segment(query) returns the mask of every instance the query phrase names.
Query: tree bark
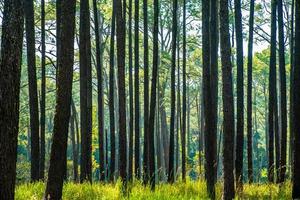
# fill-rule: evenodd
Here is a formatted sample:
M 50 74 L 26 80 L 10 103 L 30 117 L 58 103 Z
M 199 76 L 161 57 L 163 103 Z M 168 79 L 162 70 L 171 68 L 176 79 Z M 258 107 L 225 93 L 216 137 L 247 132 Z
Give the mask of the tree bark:
M 234 167 L 234 162 L 233 158 L 234 150 L 234 107 L 232 77 L 231 49 L 230 40 L 229 25 L 229 21 L 228 0 L 220 0 L 220 24 L 221 52 L 222 72 L 223 94 L 223 114 L 224 120 L 223 124 L 224 128 L 224 138 L 223 153 L 224 175 L 224 190 L 223 199 L 233 199 L 235 195 L 234 186 L 234 177 L 233 173 Z
M 126 120 L 126 105 L 125 82 L 125 40 L 126 34 L 125 25 L 125 14 L 123 8 L 123 4 L 122 0 L 116 0 L 116 23 L 117 31 L 116 29 L 117 37 L 117 51 L 118 73 L 118 83 L 119 117 L 119 167 L 120 177 L 122 181 L 126 181 L 127 177 L 126 170 L 127 157 L 126 144 L 127 144 L 126 133 Z
M 293 100 L 294 104 L 293 114 L 294 132 L 294 156 L 293 177 L 293 183 L 292 198 L 295 199 L 299 199 L 300 197 L 300 122 L 299 124 L 300 116 L 300 92 L 299 94 L 300 86 L 300 1 L 296 0 L 295 2 L 296 7 L 295 14 L 296 14 L 295 19 L 295 37 L 294 68 L 294 81 L 293 79 L 294 87 L 293 96 L 294 96 Z
M 115 104 L 114 97 L 114 92 L 115 94 L 114 87 L 114 81 L 115 83 L 114 77 L 114 73 L 115 63 L 114 65 L 115 53 L 114 47 L 115 43 L 115 30 L 116 18 L 115 14 L 116 10 L 115 4 L 115 0 L 113 0 L 113 9 L 112 14 L 110 44 L 110 54 L 109 75 L 109 106 L 110 126 L 110 145 L 111 149 L 110 170 L 110 181 L 114 181 L 116 167 L 115 166 L 116 157 L 115 138 L 115 109 L 114 102 Z
M 236 59 L 237 71 L 237 113 L 236 130 L 236 143 L 235 170 L 236 174 L 237 190 L 242 190 L 243 172 L 242 174 L 243 168 L 243 155 L 244 133 L 244 76 L 243 69 L 244 71 L 243 48 L 243 32 L 242 21 L 241 4 L 241 0 L 234 0 L 235 14 L 235 24 L 237 51 L 237 56 L 236 54 L 237 60 Z M 249 168 L 252 164 L 252 156 L 250 161 L 248 158 L 248 168 L 249 182 L 252 182 L 251 168 Z M 246 140 L 250 142 L 252 140 Z M 247 97 L 250 98 L 251 96 Z M 251 110 L 248 111 L 251 112 Z
M 156 104 L 157 84 L 158 78 L 157 80 L 158 74 L 158 64 L 159 64 L 158 60 L 159 54 L 158 55 L 159 50 L 158 43 L 158 28 L 159 6 L 159 2 L 158 0 L 154 0 L 154 16 L 153 37 L 153 63 L 151 92 L 150 98 L 149 129 L 149 160 L 149 165 L 150 185 L 152 190 L 156 189 L 155 188 L 155 165 L 154 144 L 154 139 L 155 135 L 154 132 Z
M 94 20 L 95 28 L 96 50 L 96 66 L 98 85 L 97 84 L 98 96 L 98 129 L 99 151 L 99 158 L 100 162 L 99 163 L 100 177 L 100 181 L 104 181 L 105 179 L 105 158 L 104 139 L 105 141 L 104 134 L 104 112 L 103 91 L 103 66 L 101 61 L 102 57 L 102 49 L 101 45 L 102 41 L 101 31 L 99 26 L 101 22 L 102 21 L 98 18 L 99 14 L 97 6 L 97 1 L 93 0 L 93 4 Z
M 182 159 L 182 179 L 184 183 L 186 180 L 186 0 L 184 0 L 183 3 L 183 76 L 183 88 L 182 107 L 182 124 L 181 139 Z
M 289 154 L 290 174 L 292 177 L 292 173 L 293 169 L 292 170 L 293 164 L 293 135 L 294 131 L 293 116 L 293 104 L 294 106 L 293 97 L 293 89 L 294 83 L 293 85 L 294 67 L 294 24 L 295 12 L 294 14 L 295 8 L 295 0 L 292 0 L 291 13 L 291 23 L 290 28 L 291 26 L 290 35 L 290 67 L 291 65 L 290 74 L 290 99 L 289 122 L 290 127 L 289 128 L 290 135 L 289 138 Z
M 248 79 L 247 80 L 247 148 L 248 168 L 248 179 L 251 184 L 253 181 L 253 166 L 252 153 L 253 155 L 252 146 L 253 148 L 252 141 L 252 134 L 253 130 L 252 125 L 252 78 L 253 52 L 253 42 L 254 12 L 255 0 L 251 0 L 250 7 L 249 29 L 248 53 L 247 74 Z
M 202 28 L 202 38 L 203 48 L 202 46 L 203 55 L 202 60 L 203 58 L 203 99 L 204 117 L 205 123 L 204 121 L 205 143 L 205 175 L 207 186 L 207 190 L 208 194 L 211 199 L 215 199 L 215 189 L 216 175 L 215 177 L 216 169 L 216 134 L 213 130 L 213 119 L 212 90 L 211 77 L 212 79 L 211 72 L 211 62 L 210 25 L 209 21 L 210 19 L 210 14 L 211 2 L 203 0 L 202 3 L 202 19 L 203 23 Z M 213 1 L 214 5 L 217 2 Z
M 143 7 L 144 27 L 144 151 L 143 164 L 144 178 L 144 182 L 148 182 L 149 176 L 149 137 L 148 132 L 149 112 L 149 52 L 148 47 L 149 49 L 148 40 L 148 0 L 143 0 Z
M 80 181 L 82 182 L 87 181 L 92 182 L 92 127 L 92 98 L 91 61 L 91 52 L 90 29 L 90 25 L 89 0 L 82 0 L 80 3 L 80 42 L 79 46 L 80 60 L 80 106 L 81 114 L 80 118 L 81 130 L 81 154 Z
M 19 120 L 19 102 L 20 80 L 22 56 L 23 32 L 24 15 L 23 10 L 23 1 L 19 0 L 5 0 L 4 2 L 2 24 L 1 49 L 0 72 L 0 111 L 1 115 L 0 120 L 0 153 L 1 157 L 0 162 L 0 199 L 14 199 L 16 172 L 17 151 L 17 147 Z
M 59 38 L 61 51 L 58 58 L 58 66 L 60 70 L 58 74 L 56 108 L 54 119 L 53 139 L 51 149 L 50 164 L 46 189 L 45 194 L 45 199 L 61 199 L 62 193 L 64 174 L 64 168 L 66 164 L 68 132 L 68 128 L 71 110 L 72 88 L 74 56 L 74 46 L 75 24 L 75 18 L 76 0 L 62 0 L 60 5 L 62 13 L 60 24 L 61 29 Z
M 134 85 L 135 91 L 134 89 L 135 105 L 135 133 L 135 174 L 137 178 L 138 179 L 139 179 L 141 175 L 140 174 L 140 129 L 139 125 L 140 117 L 140 112 L 139 87 L 139 0 L 135 0 L 135 18 L 134 23 L 135 21 L 134 34 L 134 81 Z
M 279 40 L 279 59 L 280 81 L 280 95 L 281 99 L 280 101 L 281 123 L 280 128 L 281 138 L 280 143 L 281 141 L 280 148 L 280 169 L 279 167 L 280 173 L 279 181 L 280 183 L 284 182 L 285 178 L 286 169 L 287 145 L 287 104 L 286 83 L 286 78 L 285 59 L 285 55 L 284 32 L 283 11 L 283 4 L 282 0 L 278 0 L 278 18 Z
M 70 120 L 70 130 L 71 136 L 72 150 L 73 166 L 73 179 L 76 183 L 78 179 L 78 156 L 76 140 L 75 133 L 75 117 L 74 112 L 71 108 L 72 112 Z
M 214 174 L 213 180 L 214 178 L 214 183 L 216 183 L 217 177 L 217 169 L 216 165 L 217 161 L 216 154 L 217 139 L 218 125 L 218 46 L 219 40 L 218 15 L 218 8 L 217 4 L 218 2 L 217 0 L 213 0 L 212 2 L 211 0 L 210 13 L 210 27 L 209 25 L 210 33 L 209 31 L 210 37 L 210 73 L 211 95 L 212 117 L 211 126 L 212 132 L 210 137 L 211 141 L 209 143 L 210 149 L 212 149 L 212 157 L 214 165 L 213 164 L 214 170 Z
M 174 0 L 173 3 L 172 32 L 172 54 L 171 75 L 171 109 L 170 130 L 170 136 L 169 157 L 169 162 L 168 181 L 169 183 L 173 183 L 175 178 L 174 157 L 175 152 L 174 151 L 174 144 L 175 140 L 174 136 L 175 120 L 175 105 L 176 99 L 175 92 L 176 94 L 175 87 L 175 80 L 176 60 L 176 47 L 177 41 L 176 43 L 177 33 L 177 19 L 178 1 Z
M 268 140 L 269 140 L 268 154 L 269 158 L 268 165 L 268 178 L 269 182 L 274 182 L 274 123 L 275 117 L 274 112 L 275 114 L 275 98 L 278 98 L 275 96 L 276 86 L 276 16 L 277 0 L 272 0 L 272 4 L 271 23 L 271 49 L 270 62 L 269 83 L 269 110 L 268 116 L 269 136 Z
M 72 142 L 73 154 L 73 161 L 74 181 L 77 182 L 78 182 L 79 178 L 78 168 L 79 164 L 78 165 L 79 158 L 78 160 L 79 154 L 79 131 L 77 118 L 77 114 L 75 105 L 73 100 L 72 98 L 71 106 L 71 110 L 73 123 L 72 121 L 70 122 L 74 124 L 72 125 L 71 123 L 71 130 L 72 132 L 72 127 L 73 125 L 74 139 L 74 145 Z
M 133 74 L 132 70 L 133 66 L 132 60 L 133 58 L 132 45 L 132 4 L 133 6 L 132 0 L 129 0 L 129 5 L 128 3 L 129 9 L 128 36 L 128 47 L 129 57 L 128 61 L 129 65 L 129 113 L 129 160 L 128 179 L 132 181 L 133 175 L 133 132 L 134 128 L 133 124 L 134 120 L 134 116 L 133 111 L 134 113 L 133 100 Z
M 45 41 L 45 1 L 41 0 L 41 90 L 40 111 L 40 162 L 39 166 L 40 170 L 39 175 L 41 180 L 44 180 L 45 168 L 45 123 L 46 115 L 45 111 L 46 91 L 46 76 L 45 71 L 46 63 L 46 57 L 45 52 L 46 48 Z
M 33 0 L 24 0 L 25 8 L 25 21 L 27 49 L 27 53 L 28 75 L 29 97 L 30 118 L 31 136 L 31 181 L 39 181 L 39 166 L 40 154 L 39 131 L 39 116 L 37 84 L 36 72 L 35 47 L 35 38 L 34 15 L 34 5 Z

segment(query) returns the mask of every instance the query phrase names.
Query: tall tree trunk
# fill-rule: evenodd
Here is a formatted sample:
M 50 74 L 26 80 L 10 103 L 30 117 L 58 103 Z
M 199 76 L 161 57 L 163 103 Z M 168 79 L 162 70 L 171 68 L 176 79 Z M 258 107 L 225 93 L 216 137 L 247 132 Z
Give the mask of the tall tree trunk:
M 110 181 L 114 181 L 116 167 L 115 166 L 116 157 L 115 138 L 115 119 L 114 92 L 114 72 L 115 64 L 114 66 L 115 52 L 114 48 L 115 42 L 115 30 L 116 18 L 115 14 L 116 10 L 115 3 L 116 5 L 115 0 L 113 0 L 112 6 L 113 8 L 112 15 L 110 43 L 110 53 L 109 74 L 109 102 L 110 130 L 110 145 L 111 149 L 110 170 Z
M 101 44 L 102 41 L 100 29 L 99 25 L 100 25 L 101 21 L 98 16 L 99 16 L 97 5 L 97 1 L 93 0 L 93 8 L 94 20 L 95 28 L 96 50 L 96 63 L 97 77 L 98 83 L 97 87 L 98 93 L 97 98 L 98 96 L 98 129 L 99 151 L 99 158 L 100 162 L 99 163 L 100 177 L 100 181 L 104 181 L 105 179 L 105 158 L 104 139 L 104 112 L 103 91 L 103 68 L 101 60 L 102 55 L 101 54 L 102 49 Z
M 135 21 L 134 34 L 134 82 L 134 86 L 135 108 L 135 174 L 138 179 L 140 178 L 140 130 L 139 123 L 140 119 L 139 90 L 139 0 L 135 0 L 135 18 L 134 23 Z
M 295 15 L 296 13 L 295 22 L 295 45 L 294 60 L 295 58 L 294 67 L 294 81 L 293 79 L 294 86 L 293 97 L 294 95 L 293 101 L 294 103 L 293 108 L 294 138 L 294 156 L 293 177 L 293 188 L 292 195 L 293 199 L 299 199 L 300 197 L 300 122 L 299 124 L 300 116 L 300 92 L 299 94 L 300 86 L 300 1 L 296 0 L 295 4 L 296 6 Z
M 236 56 L 237 58 L 236 62 L 237 68 L 237 100 L 236 104 L 237 110 L 236 133 L 236 146 L 235 167 L 237 187 L 238 190 L 242 190 L 242 185 L 243 177 L 242 173 L 243 169 L 243 155 L 244 133 L 244 76 L 243 69 L 244 71 L 243 50 L 243 32 L 242 21 L 241 4 L 241 0 L 234 0 L 235 14 L 235 19 L 237 52 Z M 252 164 L 252 158 L 249 163 L 248 159 L 248 176 L 252 173 L 251 169 L 249 168 Z M 250 175 L 249 182 L 252 182 L 252 178 Z
M 81 114 L 80 120 L 81 124 L 81 166 L 80 181 L 82 182 L 87 181 L 92 182 L 92 120 L 92 93 L 91 86 L 92 88 L 91 71 L 91 52 L 90 29 L 90 25 L 89 0 L 82 0 L 80 3 L 80 42 L 79 46 L 80 56 L 80 108 Z
M 179 156 L 180 156 L 179 137 L 180 133 L 181 135 L 181 124 L 182 126 L 181 117 L 181 100 L 180 93 L 181 95 L 180 86 L 180 56 L 179 58 L 180 52 L 180 30 L 178 30 L 177 35 L 177 77 L 177 86 L 176 91 L 177 89 L 176 115 L 176 135 L 175 142 L 176 140 L 175 149 L 175 182 L 178 177 L 180 161 Z M 178 27 L 180 27 L 180 15 L 179 13 L 178 20 Z M 178 11 L 180 14 L 180 4 L 179 7 Z
M 133 58 L 132 45 L 132 0 L 129 0 L 129 12 L 128 39 L 129 37 L 128 43 L 129 61 L 128 59 L 129 67 L 129 113 L 130 111 L 129 118 L 130 118 L 129 125 L 129 170 L 128 178 L 130 181 L 133 177 L 132 178 L 133 170 L 133 132 L 134 126 L 133 124 L 134 120 L 134 116 L 133 111 L 134 113 L 133 100 L 133 74 L 132 70 L 133 66 L 132 60 Z
M 183 88 L 182 107 L 182 124 L 181 139 L 182 159 L 182 179 L 185 183 L 186 179 L 186 0 L 184 0 L 183 3 L 183 76 Z
M 150 104 L 149 123 L 149 135 L 149 169 L 150 181 L 151 189 L 154 190 L 155 186 L 155 165 L 154 144 L 154 136 L 155 138 L 154 131 L 155 116 L 156 106 L 157 83 L 158 71 L 158 63 L 159 65 L 158 56 L 159 49 L 158 44 L 158 28 L 159 24 L 158 20 L 159 14 L 159 2 L 158 0 L 154 0 L 154 16 L 153 37 L 153 66 L 151 86 Z
M 217 169 L 216 164 L 217 160 L 216 156 L 217 136 L 218 129 L 217 131 L 218 123 L 218 48 L 219 38 L 218 19 L 217 15 L 218 11 L 217 0 L 213 0 L 212 2 L 211 0 L 210 13 L 210 27 L 209 25 L 210 30 L 209 35 L 210 33 L 210 69 L 211 99 L 212 113 L 211 130 L 212 128 L 211 138 L 209 144 L 211 150 L 212 148 L 212 157 L 214 165 L 213 164 L 214 170 L 213 168 L 214 173 L 213 175 L 214 183 L 216 183 L 217 175 Z
M 276 85 L 276 16 L 277 0 L 272 0 L 272 4 L 271 23 L 271 49 L 270 62 L 269 83 L 269 110 L 268 116 L 269 136 L 268 140 L 269 140 L 268 154 L 269 158 L 268 165 L 268 178 L 269 182 L 273 182 L 274 180 L 274 121 L 275 116 L 274 114 L 276 105 L 274 105 L 275 100 L 276 96 L 275 97 Z
M 253 52 L 253 42 L 254 12 L 255 0 L 251 0 L 250 5 L 250 10 L 249 27 L 249 31 L 248 52 L 247 74 L 248 79 L 247 80 L 247 148 L 248 168 L 248 179 L 251 184 L 253 181 L 253 166 L 252 153 L 253 155 L 252 149 L 253 145 L 252 144 L 252 137 L 253 139 L 252 132 L 253 132 L 252 125 L 252 78 Z M 241 151 L 243 152 L 242 148 Z
M 172 54 L 171 75 L 171 109 L 170 130 L 170 137 L 169 158 L 169 167 L 168 178 L 168 182 L 173 183 L 174 181 L 175 176 L 174 159 L 174 145 L 175 139 L 174 141 L 175 115 L 175 103 L 176 99 L 175 92 L 175 80 L 176 60 L 176 47 L 177 41 L 176 43 L 177 33 L 177 19 L 178 1 L 174 0 L 173 3 L 172 32 Z
M 125 40 L 126 34 L 125 25 L 125 13 L 124 13 L 122 0 L 116 0 L 116 18 L 117 32 L 116 30 L 117 36 L 117 50 L 118 72 L 118 84 L 119 116 L 119 166 L 120 176 L 122 181 L 126 181 L 127 176 L 126 173 L 127 154 L 126 147 L 127 142 L 126 135 L 126 119 L 126 105 L 125 82 Z
M 234 186 L 234 177 L 233 173 L 234 167 L 234 162 L 233 158 L 234 150 L 234 111 L 232 75 L 231 50 L 230 40 L 229 25 L 229 21 L 228 0 L 220 0 L 220 24 L 221 52 L 223 88 L 223 114 L 224 120 L 223 124 L 224 128 L 224 138 L 223 153 L 224 175 L 224 190 L 223 199 L 233 199 L 235 195 Z
M 216 175 L 215 177 L 216 169 L 216 134 L 213 130 L 213 117 L 214 119 L 213 112 L 212 98 L 211 69 L 211 62 L 210 27 L 210 8 L 214 8 L 210 4 L 213 2 L 202 0 L 202 19 L 203 23 L 202 28 L 202 39 L 203 45 L 202 49 L 203 53 L 203 97 L 204 119 L 205 120 L 204 124 L 205 140 L 205 175 L 207 186 L 207 190 L 208 194 L 211 199 L 215 199 L 215 189 Z M 214 0 L 213 4 L 217 4 Z
M 281 128 L 280 132 L 281 134 L 280 157 L 280 173 L 279 182 L 284 182 L 285 178 L 286 169 L 287 145 L 287 104 L 286 83 L 286 79 L 285 58 L 285 52 L 284 47 L 285 49 L 284 39 L 283 8 L 283 4 L 282 0 L 278 0 L 278 12 L 279 44 L 279 58 L 280 80 L 280 95 L 281 99 L 280 101 L 281 123 L 280 128 Z
M 40 158 L 39 129 L 39 117 L 38 102 L 37 81 L 36 74 L 35 51 L 35 39 L 34 16 L 34 5 L 33 0 L 24 0 L 25 6 L 25 19 L 27 50 L 27 56 L 28 72 L 29 100 L 30 116 L 31 138 L 31 181 L 39 181 L 39 162 Z
M 293 155 L 293 135 L 294 131 L 293 116 L 293 104 L 294 106 L 293 97 L 293 91 L 294 83 L 293 85 L 294 67 L 294 22 L 295 12 L 294 14 L 295 8 L 295 0 L 292 0 L 291 13 L 291 23 L 290 28 L 291 26 L 290 37 L 290 67 L 291 65 L 290 74 L 290 99 L 289 122 L 290 127 L 289 128 L 290 135 L 289 138 L 289 154 L 290 174 L 292 177 Z
M 1 157 L 0 162 L 0 199 L 14 199 L 16 172 L 17 151 L 17 147 L 19 120 L 19 102 L 20 82 L 22 55 L 23 33 L 24 14 L 23 16 L 23 1 L 19 0 L 5 0 L 4 2 L 2 24 L 1 48 L 0 73 L 0 111 L 1 115 L 0 122 L 0 153 Z
M 41 90 L 40 111 L 40 158 L 39 171 L 40 169 L 39 175 L 41 180 L 45 179 L 44 178 L 45 164 L 45 114 L 46 116 L 45 109 L 46 89 L 46 76 L 45 72 L 46 62 L 45 64 L 46 59 L 45 50 L 46 52 L 45 37 L 45 1 L 41 0 Z
M 148 172 L 149 170 L 149 133 L 148 129 L 149 111 L 149 64 L 148 35 L 148 0 L 143 0 L 143 7 L 144 27 L 144 152 L 143 161 L 144 181 L 145 183 L 148 182 L 149 176 L 150 176 Z
M 48 175 L 48 179 L 45 194 L 45 198 L 52 199 L 62 199 L 62 193 L 64 173 L 64 168 L 66 164 L 68 131 L 68 128 L 71 110 L 72 89 L 74 54 L 74 45 L 75 23 L 75 18 L 76 0 L 61 0 L 61 14 L 62 12 L 60 24 L 61 29 L 59 33 L 60 45 L 61 51 L 58 58 L 58 66 L 60 70 L 58 74 L 56 108 L 54 119 L 53 139 L 51 148 L 50 165 Z

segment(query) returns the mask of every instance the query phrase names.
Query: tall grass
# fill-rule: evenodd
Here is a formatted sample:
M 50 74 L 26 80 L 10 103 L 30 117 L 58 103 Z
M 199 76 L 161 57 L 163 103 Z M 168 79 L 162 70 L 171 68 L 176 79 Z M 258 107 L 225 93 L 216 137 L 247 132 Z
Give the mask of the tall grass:
M 119 181 L 115 184 L 109 184 L 93 183 L 92 185 L 88 183 L 81 184 L 69 183 L 65 183 L 63 191 L 63 199 L 66 200 L 129 200 L 190 200 L 209 199 L 206 190 L 206 186 L 204 182 L 200 181 L 195 182 L 193 181 L 188 181 L 185 183 L 180 182 L 172 184 L 161 184 L 157 185 L 155 192 L 151 191 L 150 187 L 145 187 L 139 182 L 137 181 L 131 184 L 128 184 L 127 191 L 128 192 L 122 193 L 122 185 Z M 235 199 L 264 199 L 268 200 L 273 199 L 291 199 L 291 183 L 286 183 L 280 186 L 273 184 L 260 184 L 244 185 L 244 191 Z M 45 187 L 44 183 L 35 183 L 33 184 L 29 183 L 17 186 L 16 191 L 16 200 L 38 200 L 42 199 Z M 222 199 L 222 183 L 218 183 L 216 187 L 216 195 L 217 199 Z

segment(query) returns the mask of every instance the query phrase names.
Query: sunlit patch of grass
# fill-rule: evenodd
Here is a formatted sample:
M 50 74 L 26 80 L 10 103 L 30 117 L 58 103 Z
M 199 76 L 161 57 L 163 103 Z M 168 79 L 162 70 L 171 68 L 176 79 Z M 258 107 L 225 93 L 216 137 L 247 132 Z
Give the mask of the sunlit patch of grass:
M 63 198 L 65 200 L 188 200 L 209 199 L 206 190 L 206 185 L 204 181 L 193 181 L 187 180 L 186 183 L 180 182 L 180 181 L 173 184 L 162 183 L 157 185 L 155 191 L 152 191 L 149 186 L 144 186 L 140 181 L 135 181 L 132 183 L 128 183 L 127 188 L 127 192 L 122 193 L 122 185 L 120 181 L 114 184 L 104 184 L 96 182 L 92 184 L 86 183 L 81 184 L 73 183 L 64 183 Z M 291 183 L 285 183 L 280 186 L 275 184 L 245 184 L 243 192 L 241 195 L 236 197 L 236 199 L 291 199 Z M 16 200 L 38 200 L 42 199 L 45 188 L 44 183 L 30 183 L 17 186 L 16 191 Z M 222 182 L 218 182 L 216 186 L 216 199 L 222 199 Z

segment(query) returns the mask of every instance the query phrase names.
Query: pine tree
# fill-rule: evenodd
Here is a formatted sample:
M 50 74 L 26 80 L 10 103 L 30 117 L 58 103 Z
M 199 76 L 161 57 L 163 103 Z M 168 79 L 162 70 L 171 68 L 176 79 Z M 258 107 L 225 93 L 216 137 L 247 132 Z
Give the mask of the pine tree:
M 119 165 L 119 169 L 120 177 L 122 181 L 126 181 L 127 177 L 126 169 L 127 157 L 127 152 L 126 147 L 127 143 L 126 134 L 126 119 L 126 106 L 125 83 L 125 41 L 126 33 L 125 26 L 126 28 L 124 6 L 122 0 L 116 0 L 116 23 L 117 27 L 116 31 L 117 37 L 117 52 L 118 74 L 118 78 L 119 112 Z
M 242 182 L 243 178 L 242 174 L 243 168 L 243 154 L 244 132 L 244 75 L 243 71 L 244 66 L 243 55 L 243 34 L 242 19 L 241 4 L 241 0 L 234 0 L 235 14 L 235 27 L 236 35 L 237 53 L 236 57 L 237 57 L 236 63 L 237 67 L 237 111 L 236 134 L 236 152 L 235 167 L 237 186 L 238 190 L 242 188 Z M 252 182 L 252 175 L 250 175 L 252 172 L 251 167 L 252 169 L 252 157 L 248 154 L 250 161 L 248 158 L 248 165 L 249 181 Z M 246 140 L 249 142 L 251 141 Z
M 115 0 L 113 0 L 112 7 L 113 7 L 111 23 L 110 44 L 109 73 L 109 113 L 110 133 L 110 145 L 111 151 L 110 168 L 109 172 L 110 176 L 110 181 L 114 181 L 116 167 L 115 166 L 116 156 L 115 135 L 115 118 L 114 97 L 114 71 L 115 63 L 114 65 L 115 53 L 115 35 L 116 15 Z
M 294 104 L 293 110 L 294 136 L 294 156 L 293 177 L 293 181 L 292 198 L 295 199 L 299 199 L 300 197 L 300 122 L 299 124 L 300 116 L 300 93 L 295 91 L 300 91 L 300 1 L 296 0 L 295 3 L 296 8 L 295 13 L 296 14 L 295 19 L 295 37 L 294 68 L 294 78 L 293 82 L 294 86 L 294 92 L 293 96 L 294 96 L 293 100 Z
M 220 37 L 221 51 L 222 73 L 222 80 L 223 86 L 222 90 L 223 98 L 223 114 L 224 120 L 223 125 L 224 135 L 223 154 L 224 176 L 224 190 L 223 199 L 227 199 L 229 200 L 233 199 L 235 195 L 234 186 L 234 177 L 233 173 L 234 167 L 234 162 L 233 158 L 234 150 L 234 110 L 233 89 L 232 78 L 231 47 L 230 42 L 229 23 L 229 19 L 228 0 L 220 0 Z
M 23 1 L 19 0 L 5 0 L 4 2 L 2 24 L 1 48 L 0 73 L 0 111 L 1 115 L 0 120 L 0 150 L 1 154 L 0 165 L 0 199 L 14 199 L 15 184 L 16 176 L 17 146 L 19 127 L 19 102 L 20 80 L 22 56 L 23 34 L 24 13 L 23 8 Z
M 172 28 L 172 54 L 171 75 L 171 109 L 170 130 L 170 134 L 169 159 L 169 167 L 168 178 L 168 182 L 173 183 L 175 179 L 175 170 L 174 163 L 175 151 L 174 145 L 175 147 L 175 139 L 174 135 L 175 131 L 174 132 L 175 126 L 175 105 L 176 101 L 175 90 L 175 80 L 176 60 L 176 49 L 177 41 L 176 43 L 177 33 L 177 18 L 178 2 L 179 1 L 175 0 L 173 2 L 173 7 Z
M 64 169 L 66 164 L 68 134 L 68 130 L 71 111 L 72 87 L 73 75 L 74 53 L 75 20 L 76 0 L 62 0 L 60 5 L 62 14 L 60 20 L 60 32 L 59 38 L 61 51 L 58 58 L 58 66 L 60 70 L 58 72 L 57 89 L 56 110 L 54 118 L 53 139 L 51 149 L 50 164 L 46 189 L 45 196 L 48 199 L 61 199 L 62 197 L 63 182 L 65 175 Z
M 40 154 L 39 131 L 39 116 L 37 84 L 36 71 L 35 47 L 35 38 L 34 15 L 34 5 L 33 0 L 24 0 L 25 16 L 25 21 L 27 49 L 27 55 L 28 73 L 29 99 L 30 117 L 31 139 L 31 181 L 39 181 L 39 166 Z

